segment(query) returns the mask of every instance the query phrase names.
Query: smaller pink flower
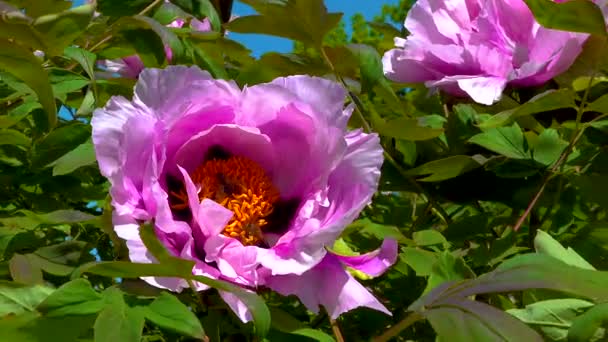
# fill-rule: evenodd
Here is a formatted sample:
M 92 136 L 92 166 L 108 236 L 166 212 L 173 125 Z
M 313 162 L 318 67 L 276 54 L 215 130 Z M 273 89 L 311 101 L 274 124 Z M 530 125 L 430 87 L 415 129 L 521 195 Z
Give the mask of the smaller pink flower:
M 408 13 L 405 26 L 411 34 L 406 39 L 395 38 L 396 48 L 389 51 L 383 56 L 384 73 L 391 80 L 407 83 L 425 82 L 427 87 L 440 89 L 457 96 L 469 96 L 478 103 L 489 105 L 499 100 L 507 84 L 515 86 L 529 86 L 540 85 L 567 70 L 579 54 L 588 35 L 544 28 L 537 22 L 523 0 L 419 0 Z M 606 0 L 597 0 L 598 4 Z
M 144 68 L 143 60 L 137 55 L 133 55 L 117 59 L 107 60 L 103 60 L 98 63 L 101 68 L 110 73 L 117 73 L 122 77 L 136 79 Z M 212 28 L 209 20 L 205 19 L 202 21 L 192 18 L 189 26 L 194 30 L 200 32 L 207 32 L 212 30 Z M 186 22 L 183 19 L 179 18 L 167 25 L 167 27 L 178 28 L 182 28 Z M 169 46 L 165 46 L 165 53 L 168 62 L 171 62 L 173 55 L 172 51 Z

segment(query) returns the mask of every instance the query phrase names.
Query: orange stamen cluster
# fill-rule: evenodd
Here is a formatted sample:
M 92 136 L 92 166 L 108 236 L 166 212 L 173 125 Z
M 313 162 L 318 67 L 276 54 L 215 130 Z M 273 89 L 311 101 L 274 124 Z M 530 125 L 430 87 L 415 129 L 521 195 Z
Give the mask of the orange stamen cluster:
M 232 156 L 227 159 L 214 159 L 206 161 L 193 172 L 190 176 L 194 184 L 200 189 L 198 195 L 200 200 L 207 198 L 211 199 L 232 211 L 234 215 L 223 230 L 224 235 L 238 239 L 245 245 L 256 245 L 263 241 L 262 236 L 262 228 L 268 223 L 266 219 L 273 211 L 274 204 L 279 198 L 279 193 L 267 176 L 265 170 L 252 160 L 238 156 Z M 188 207 L 187 195 L 183 187 L 179 193 L 172 192 L 172 195 L 177 198 L 179 202 L 172 205 L 173 209 L 184 209 Z

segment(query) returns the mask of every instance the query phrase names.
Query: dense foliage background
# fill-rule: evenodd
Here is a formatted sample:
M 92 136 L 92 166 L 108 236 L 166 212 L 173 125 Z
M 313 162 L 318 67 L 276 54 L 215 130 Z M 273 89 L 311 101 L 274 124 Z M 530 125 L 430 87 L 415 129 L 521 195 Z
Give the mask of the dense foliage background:
M 242 0 L 260 13 L 230 20 L 232 1 L 216 0 L 98 0 L 96 4 L 73 7 L 71 1 L 55 0 L 0 0 L 0 341 L 238 341 L 242 340 L 299 341 L 365 340 L 468 341 L 603 340 L 608 320 L 608 271 L 608 224 L 608 92 L 606 31 L 598 9 L 585 1 L 572 1 L 566 8 L 547 0 L 526 0 L 540 23 L 553 28 L 593 33 L 573 67 L 542 87 L 507 89 L 500 103 L 484 107 L 469 100 L 431 93 L 421 84 L 396 84 L 383 77 L 381 55 L 393 46 L 393 37 L 407 35 L 401 26 L 413 1 L 401 0 L 398 6 L 386 6 L 371 23 L 358 14 L 351 18 L 327 12 L 322 0 Z M 380 133 L 385 153 L 381 184 L 373 202 L 333 247 L 344 255 L 374 249 L 385 236 L 400 241 L 399 259 L 389 272 L 377 278 L 355 273 L 393 313 L 393 318 L 368 309 L 356 309 L 333 321 L 324 313 L 313 315 L 296 299 L 265 291 L 251 296 L 230 283 L 208 281 L 211 286 L 240 295 L 254 312 L 255 323 L 243 325 L 225 305 L 215 291 L 171 293 L 148 286 L 137 277 L 148 275 L 169 275 L 193 278 L 182 260 L 169 257 L 150 231 L 143 228 L 144 241 L 161 263 L 147 267 L 129 263 L 123 242 L 113 233 L 107 181 L 99 173 L 91 140 L 90 120 L 93 109 L 104 105 L 112 95 L 132 96 L 133 79 L 105 76 L 97 61 L 138 54 L 148 68 L 173 64 L 198 65 L 218 78 L 233 79 L 241 86 L 267 82 L 280 75 L 303 74 L 323 76 L 343 83 L 350 90 L 350 99 L 357 107 L 349 126 Z M 268 53 L 257 59 L 225 31 L 275 35 L 295 40 L 292 54 Z M 212 32 L 163 26 L 185 13 L 211 22 Z M 164 45 L 170 46 L 173 56 L 167 61 Z M 345 25 L 352 25 L 352 35 L 346 34 Z

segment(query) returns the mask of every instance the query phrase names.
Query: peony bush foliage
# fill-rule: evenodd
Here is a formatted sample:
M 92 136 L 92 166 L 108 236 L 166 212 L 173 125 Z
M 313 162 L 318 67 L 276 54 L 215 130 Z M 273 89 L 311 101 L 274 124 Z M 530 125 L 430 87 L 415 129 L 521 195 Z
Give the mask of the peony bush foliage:
M 608 338 L 608 123 L 607 2 L 603 0 L 404 0 L 386 3 L 370 22 L 360 13 L 351 18 L 329 11 L 323 0 L 239 0 L 257 12 L 253 16 L 235 13 L 233 0 L 41 1 L 1 0 L 0 11 L 0 341 L 339 341 L 600 341 Z M 294 41 L 291 53 L 257 53 L 238 41 L 242 34 L 272 35 Z

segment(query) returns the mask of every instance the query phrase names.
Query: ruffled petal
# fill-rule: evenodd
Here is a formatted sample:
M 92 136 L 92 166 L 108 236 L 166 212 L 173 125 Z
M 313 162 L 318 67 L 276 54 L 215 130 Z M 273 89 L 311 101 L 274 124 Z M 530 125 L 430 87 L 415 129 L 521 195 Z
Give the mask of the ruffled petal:
M 398 242 L 392 239 L 385 239 L 381 247 L 378 249 L 368 253 L 356 256 L 344 256 L 332 253 L 342 264 L 360 271 L 368 275 L 376 277 L 382 274 L 391 266 L 395 263 L 398 253 Z
M 374 134 L 367 134 L 357 130 L 347 134 L 345 138 L 347 145 L 346 151 L 340 163 L 333 171 L 329 177 L 327 194 L 313 201 L 316 202 L 315 208 L 309 209 L 307 205 L 303 206 L 290 230 L 281 236 L 271 249 L 260 251 L 258 255 L 260 263 L 271 271 L 272 275 L 283 274 L 301 274 L 309 270 L 320 262 L 326 255 L 325 245 L 330 247 L 346 226 L 356 218 L 364 207 L 370 202 L 379 182 L 380 170 L 383 160 L 383 151 L 380 145 L 378 136 Z
M 135 89 L 134 103 L 151 109 L 160 120 L 170 127 L 179 119 L 186 115 L 194 113 L 207 112 L 214 108 L 225 106 L 232 107 L 238 104 L 238 99 L 241 92 L 235 83 L 219 80 L 214 80 L 210 74 L 195 66 L 190 67 L 182 66 L 169 66 L 164 69 L 147 68 L 139 76 Z
M 329 125 L 342 128 L 345 128 L 349 117 L 343 111 L 344 103 L 346 95 L 346 91 L 340 84 L 326 79 L 301 75 L 278 78 L 271 82 L 288 90 L 299 98 L 297 106 L 303 103 L 310 105 L 315 113 L 322 113 L 323 119 Z
M 254 246 L 243 246 L 241 242 L 233 238 L 227 237 L 223 235 L 218 235 L 207 240 L 204 247 L 206 252 L 205 262 L 215 262 L 223 277 L 237 283 L 248 286 L 258 286 L 258 278 L 257 269 L 259 264 L 257 261 L 257 255 L 259 248 Z
M 301 275 L 283 275 L 271 277 L 266 285 L 272 289 L 284 295 L 296 295 L 310 311 L 318 313 L 321 305 L 326 309 L 333 320 L 343 313 L 359 307 L 366 307 L 383 312 L 392 315 L 371 293 L 348 273 L 343 268 L 340 263 L 334 256 L 328 255 L 316 267 Z
M 191 172 L 201 165 L 205 159 L 207 151 L 214 146 L 221 146 L 225 151 L 234 155 L 246 157 L 254 161 L 267 171 L 272 178 L 272 171 L 280 170 L 280 167 L 275 168 L 275 163 L 273 149 L 270 139 L 256 128 L 233 125 L 214 125 L 209 129 L 199 133 L 187 141 L 177 152 L 175 158 L 175 162 L 189 172 Z
M 254 319 L 251 313 L 245 303 L 240 300 L 239 297 L 232 293 L 224 291 L 218 291 L 221 297 L 243 323 L 246 323 Z
M 465 78 L 458 80 L 458 86 L 470 96 L 476 102 L 481 104 L 490 105 L 498 101 L 502 97 L 502 93 L 507 83 L 507 79 L 500 77 L 473 77 L 469 78 Z

